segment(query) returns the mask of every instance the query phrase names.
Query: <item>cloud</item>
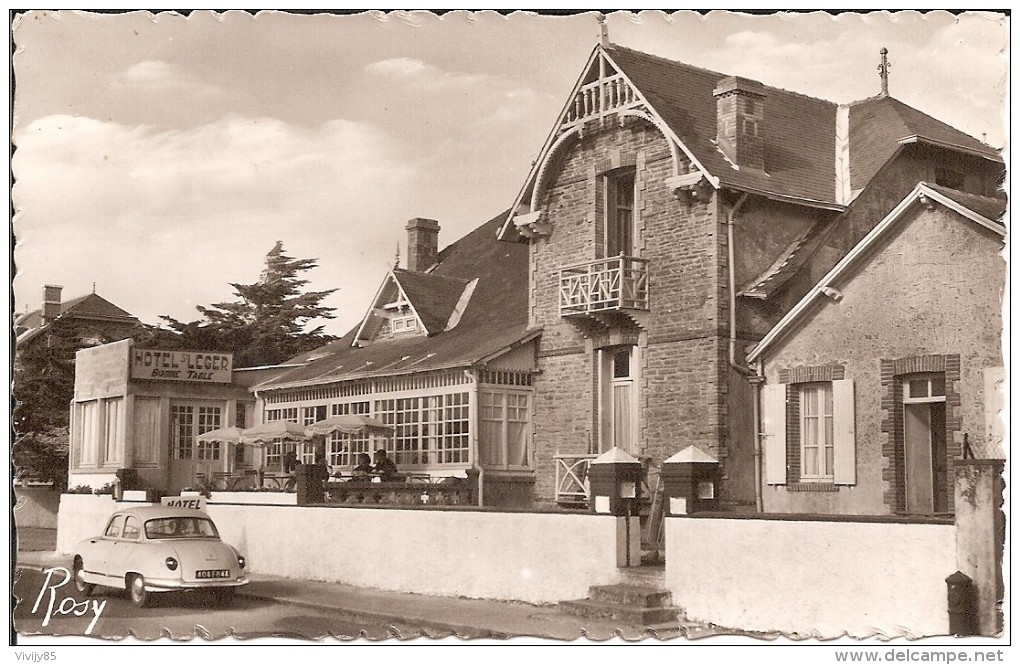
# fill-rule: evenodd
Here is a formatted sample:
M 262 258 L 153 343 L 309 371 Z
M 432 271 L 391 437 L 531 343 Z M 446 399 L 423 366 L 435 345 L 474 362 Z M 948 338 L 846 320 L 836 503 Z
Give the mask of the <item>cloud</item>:
M 146 60 L 133 65 L 111 78 L 111 85 L 117 88 L 126 88 L 153 93 L 169 93 L 186 90 L 190 95 L 222 95 L 221 89 L 190 75 L 179 65 L 159 60 Z
M 414 58 L 398 57 L 371 63 L 365 67 L 365 72 L 371 76 L 379 77 L 393 81 L 412 88 L 434 91 L 454 91 L 475 90 L 484 85 L 498 82 L 498 78 L 488 75 L 447 71 Z
M 99 293 L 151 323 L 161 313 L 191 320 L 197 316 L 192 306 L 230 298 L 229 282 L 256 280 L 264 253 L 280 238 L 291 255 L 321 258 L 312 289 L 343 288 L 344 326 L 348 325 L 362 291 L 376 289 L 375 276 L 391 258 L 403 224 L 402 199 L 417 197 L 413 166 L 396 140 L 369 124 L 337 119 L 308 128 L 275 119 L 227 116 L 213 123 L 182 130 L 163 131 L 74 116 L 53 115 L 39 119 L 18 135 L 13 161 L 16 252 L 20 293 L 34 294 L 41 283 L 64 283 L 69 297 L 85 291 L 92 280 L 108 287 Z

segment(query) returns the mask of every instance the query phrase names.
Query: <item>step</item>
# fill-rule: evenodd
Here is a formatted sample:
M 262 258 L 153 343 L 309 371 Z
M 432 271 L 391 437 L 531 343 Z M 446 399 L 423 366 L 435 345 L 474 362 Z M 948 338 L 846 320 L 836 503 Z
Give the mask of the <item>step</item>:
M 591 586 L 589 590 L 589 600 L 626 605 L 637 608 L 658 608 L 670 606 L 671 596 L 670 592 L 646 586 L 631 584 L 614 584 L 610 585 Z
M 634 607 L 617 604 L 585 599 L 586 600 L 564 601 L 559 604 L 563 611 L 573 615 L 594 618 L 614 620 L 626 625 L 644 626 L 653 625 L 660 625 L 678 620 L 679 610 L 673 607 Z

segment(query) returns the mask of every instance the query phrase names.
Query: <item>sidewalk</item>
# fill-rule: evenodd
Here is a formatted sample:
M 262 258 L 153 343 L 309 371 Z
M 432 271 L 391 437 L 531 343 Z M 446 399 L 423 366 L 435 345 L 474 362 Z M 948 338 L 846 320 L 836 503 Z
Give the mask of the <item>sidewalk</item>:
M 293 579 L 261 574 L 250 574 L 250 583 L 238 593 L 299 606 L 330 610 L 349 619 L 394 626 L 401 637 L 427 636 L 435 638 L 453 636 L 468 638 L 508 639 L 512 637 L 529 637 L 559 640 L 588 640 L 601 641 L 618 638 L 628 641 L 707 637 L 718 632 L 700 624 L 658 627 L 654 630 L 645 627 L 623 626 L 612 622 L 570 615 L 551 605 L 537 606 L 519 602 L 443 597 L 394 592 L 335 583 Z M 43 569 L 53 566 L 71 567 L 69 557 L 51 551 L 18 552 L 17 566 L 21 567 Z

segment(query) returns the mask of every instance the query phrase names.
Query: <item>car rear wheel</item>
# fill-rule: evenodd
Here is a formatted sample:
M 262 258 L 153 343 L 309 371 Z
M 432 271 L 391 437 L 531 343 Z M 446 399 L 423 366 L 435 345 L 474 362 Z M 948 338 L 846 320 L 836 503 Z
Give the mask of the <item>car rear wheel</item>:
M 127 585 L 131 601 L 134 606 L 140 608 L 144 607 L 149 603 L 150 597 L 149 593 L 145 590 L 144 580 L 141 575 L 133 574 L 128 577 Z
M 86 582 L 84 578 L 83 563 L 80 557 L 75 557 L 73 565 L 73 572 L 75 587 L 77 591 L 86 595 L 92 595 L 95 588 L 95 584 Z

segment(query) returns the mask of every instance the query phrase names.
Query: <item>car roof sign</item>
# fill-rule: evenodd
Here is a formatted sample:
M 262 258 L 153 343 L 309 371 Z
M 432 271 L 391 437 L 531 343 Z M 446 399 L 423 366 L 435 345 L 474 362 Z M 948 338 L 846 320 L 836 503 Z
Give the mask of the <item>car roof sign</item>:
M 205 496 L 166 496 L 161 498 L 161 505 L 165 507 L 184 508 L 188 508 L 201 510 L 205 510 L 206 500 Z

